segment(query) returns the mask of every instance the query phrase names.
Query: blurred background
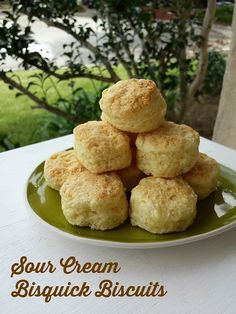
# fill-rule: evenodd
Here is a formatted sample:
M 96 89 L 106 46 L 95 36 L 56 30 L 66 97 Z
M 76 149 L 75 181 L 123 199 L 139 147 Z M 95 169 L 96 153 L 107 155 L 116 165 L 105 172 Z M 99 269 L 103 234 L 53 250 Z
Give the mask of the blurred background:
M 200 135 L 212 139 L 214 126 L 216 120 L 232 32 L 232 21 L 234 9 L 234 1 L 188 1 L 184 0 L 174 1 L 154 1 L 132 0 L 123 1 L 101 0 L 58 0 L 28 0 L 0 1 L 0 152 L 57 137 L 71 133 L 77 124 L 90 120 L 96 120 L 100 118 L 99 100 L 104 89 L 121 79 L 133 77 L 151 79 L 156 82 L 168 104 L 167 118 L 178 123 L 186 123 L 199 131 Z

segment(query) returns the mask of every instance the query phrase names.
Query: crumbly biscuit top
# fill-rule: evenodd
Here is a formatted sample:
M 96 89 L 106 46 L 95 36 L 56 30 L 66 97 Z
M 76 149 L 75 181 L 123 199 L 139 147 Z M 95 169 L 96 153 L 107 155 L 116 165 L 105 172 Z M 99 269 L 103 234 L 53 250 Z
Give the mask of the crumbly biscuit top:
M 129 138 L 126 134 L 112 126 L 112 125 L 105 121 L 90 121 L 83 124 L 79 125 L 74 129 L 74 133 L 76 140 L 83 142 L 99 145 L 112 139 L 114 146 L 116 143 L 119 147 L 120 143 L 120 142 L 125 141 L 129 144 Z
M 65 182 L 60 191 L 60 194 L 65 198 L 69 199 L 74 198 L 82 200 L 83 199 L 92 199 L 95 201 L 101 201 L 121 194 L 124 193 L 124 188 L 122 183 L 119 177 L 115 173 L 97 174 L 90 173 L 89 171 L 84 171 L 78 175 L 70 177 L 70 179 Z
M 52 175 L 54 173 L 55 175 L 63 172 L 64 171 L 68 171 L 72 172 L 81 171 L 85 169 L 76 157 L 74 150 L 72 149 L 73 150 L 64 151 L 56 153 L 50 156 L 50 157 L 45 163 L 45 167 L 46 171 L 50 171 Z
M 133 114 L 142 112 L 144 110 L 149 107 L 152 102 L 157 101 L 161 96 L 156 84 L 150 80 L 138 79 L 121 80 L 115 84 L 107 89 L 103 91 L 102 96 L 100 103 L 101 109 L 108 114 L 112 112 L 113 116 L 117 114 L 121 117 L 123 114 L 126 118 L 131 112 Z
M 146 146 L 153 147 L 157 145 L 160 147 L 167 147 L 169 148 L 179 146 L 185 146 L 186 141 L 194 143 L 195 142 L 199 143 L 199 133 L 194 130 L 190 127 L 186 125 L 179 125 L 169 121 L 166 122 L 156 130 L 149 132 L 139 134 L 136 141 L 136 147 Z
M 181 177 L 172 179 L 168 179 L 152 177 L 149 177 L 142 179 L 136 187 L 131 191 L 135 191 L 139 193 L 140 201 L 142 203 L 143 198 L 147 199 L 152 203 L 155 208 L 157 203 L 160 208 L 168 207 L 171 203 L 174 206 L 183 206 L 183 204 L 187 204 L 193 200 L 196 201 L 197 197 L 192 188 Z

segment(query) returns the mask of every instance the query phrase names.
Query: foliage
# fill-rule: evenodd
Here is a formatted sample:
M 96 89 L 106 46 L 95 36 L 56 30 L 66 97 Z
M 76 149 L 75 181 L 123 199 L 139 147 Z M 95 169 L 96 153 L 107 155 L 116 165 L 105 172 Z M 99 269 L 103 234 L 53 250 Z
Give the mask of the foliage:
M 34 102 L 25 96 L 15 98 L 15 91 L 8 89 L 7 85 L 0 81 L 0 92 L 1 96 L 0 115 L 0 139 L 5 140 L 13 145 L 5 145 L 5 148 L 0 149 L 0 151 L 8 149 L 35 143 L 55 137 L 71 133 L 73 127 L 64 119 L 56 115 L 50 113 L 42 109 L 36 109 L 32 110 L 31 107 L 34 106 Z M 89 79 L 74 79 L 75 87 L 76 88 L 80 87 L 87 91 L 89 95 L 96 95 L 95 87 L 97 91 L 102 88 L 101 84 L 97 82 L 94 88 Z M 26 87 L 31 80 L 34 74 L 39 73 L 39 71 L 33 70 L 29 70 L 25 71 L 19 71 L 15 72 L 21 81 Z M 57 85 L 62 97 L 65 99 L 71 99 L 71 87 L 69 87 L 67 81 L 63 81 L 57 84 Z M 57 101 L 58 96 L 54 88 L 50 88 L 48 95 L 48 102 L 53 103 Z M 42 98 L 42 93 L 38 86 L 31 86 L 31 90 Z M 47 89 L 50 85 L 50 78 L 45 82 Z M 118 72 L 122 75 L 121 68 Z M 56 83 L 57 79 L 52 79 Z
M 216 12 L 216 20 L 219 24 L 220 23 L 228 25 L 231 25 L 232 23 L 233 14 L 234 6 L 233 4 L 227 4 L 217 7 Z
M 12 149 L 20 147 L 19 146 L 18 142 L 17 144 L 12 143 L 10 140 L 9 140 L 7 135 L 1 135 L 0 138 L 0 152 L 1 152 Z
M 226 64 L 226 59 L 225 55 L 216 51 L 212 51 L 210 52 L 209 53 L 208 64 L 208 68 L 203 84 L 201 91 L 203 93 L 205 93 L 211 95 L 216 95 L 220 94 L 222 88 L 223 80 Z
M 189 80 L 188 73 L 191 69 L 186 50 L 194 44 L 200 48 L 207 39 L 198 34 L 195 27 L 200 23 L 195 14 L 195 6 L 193 1 L 179 0 L 164 1 L 144 0 L 123 1 L 105 0 L 93 0 L 97 11 L 94 17 L 95 27 L 88 25 L 82 25 L 77 17 L 78 6 L 76 0 L 34 0 L 30 1 L 22 0 L 12 0 L 12 10 L 5 13 L 5 17 L 0 25 L 0 65 L 3 70 L 6 57 L 11 57 L 22 62 L 22 66 L 26 69 L 35 68 L 40 71 L 30 78 L 30 82 L 25 84 L 16 75 L 0 69 L 0 79 L 17 91 L 17 96 L 25 95 L 34 102 L 34 108 L 44 109 L 58 117 L 45 121 L 50 131 L 61 133 L 63 128 L 67 131 L 72 129 L 74 124 L 99 117 L 98 102 L 102 89 L 109 84 L 117 82 L 121 77 L 116 69 L 121 66 L 126 73 L 126 77 L 149 78 L 155 81 L 169 102 L 169 109 L 174 111 L 177 119 L 183 119 L 188 96 Z M 32 44 L 36 44 L 31 28 L 38 19 L 49 25 L 69 33 L 73 39 L 71 43 L 63 45 L 65 62 L 65 67 L 59 69 L 56 60 L 49 60 L 38 52 L 31 50 Z M 78 85 L 75 90 L 73 81 L 78 78 L 89 78 L 95 87 L 95 80 L 102 83 L 95 93 L 86 92 Z M 65 81 L 71 92 L 66 98 L 61 95 L 61 90 L 57 85 Z M 170 19 L 163 19 L 158 16 L 159 12 L 170 13 Z M 27 23 L 22 26 L 20 19 L 22 14 L 27 15 Z M 53 100 L 48 96 L 53 93 L 57 96 Z M 173 83 L 177 87 L 172 90 Z M 50 79 L 52 84 L 47 84 Z
M 22 61 L 22 65 L 26 68 L 35 67 L 43 71 L 45 77 L 53 76 L 61 80 L 67 80 L 79 77 L 84 77 L 109 83 L 114 83 L 120 79 L 113 67 L 121 64 L 127 73 L 127 77 L 143 77 L 152 79 L 157 83 L 165 95 L 164 83 L 168 70 L 168 66 L 173 58 L 177 59 L 176 65 L 179 69 L 182 76 L 181 80 L 186 79 L 186 61 L 185 50 L 191 44 L 199 45 L 201 38 L 195 31 L 195 25 L 197 21 L 194 14 L 194 2 L 185 0 L 177 1 L 151 1 L 137 0 L 131 1 L 95 0 L 94 3 L 97 10 L 97 15 L 93 17 L 96 24 L 102 31 L 103 36 L 98 37 L 97 32 L 88 25 L 81 25 L 76 17 L 77 7 L 76 0 L 71 1 L 67 0 L 60 1 L 50 0 L 37 1 L 12 0 L 12 12 L 5 12 L 6 16 L 0 28 L 0 55 L 3 62 L 7 55 Z M 34 42 L 32 30 L 32 26 L 38 18 L 49 26 L 53 26 L 65 31 L 74 38 L 70 45 L 64 45 L 64 55 L 66 59 L 66 67 L 59 74 L 56 62 L 43 57 L 39 52 L 31 51 L 29 46 Z M 22 86 L 19 82 L 15 83 L 2 71 L 0 77 L 6 82 L 35 101 L 38 107 L 46 109 L 72 122 L 79 121 L 78 112 L 68 113 L 66 108 L 61 108 L 59 99 L 55 104 L 48 104 L 46 98 L 40 98 L 29 90 L 32 85 Z M 171 12 L 171 17 L 168 21 L 156 18 L 156 10 L 164 8 Z M 95 68 L 102 67 L 103 71 L 94 71 L 94 67 L 88 67 L 81 50 L 86 48 L 90 62 Z M 23 28 L 19 21 L 22 14 L 26 14 L 28 18 L 28 24 Z
M 231 25 L 233 16 L 234 5 L 232 3 L 230 4 L 222 4 L 221 6 L 217 6 L 216 11 L 215 18 L 215 22 L 220 23 L 226 25 Z M 204 16 L 204 9 L 198 9 L 196 13 L 196 16 L 199 21 L 199 23 L 202 23 Z
M 0 82 L 1 97 L 0 118 L 0 139 L 5 142 L 0 149 L 0 151 L 13 148 L 67 134 L 72 133 L 73 125 L 64 119 L 49 113 L 44 110 L 29 110 L 33 103 L 25 97 L 19 97 L 14 100 L 14 91 L 9 90 Z M 220 93 L 225 69 L 225 57 L 222 53 L 216 52 L 209 52 L 209 65 L 203 85 L 200 92 L 204 94 L 216 95 Z M 168 99 L 169 108 L 173 109 L 176 101 L 179 76 L 179 71 L 174 60 L 167 73 L 165 83 L 166 95 Z M 82 121 L 99 118 L 99 111 L 95 117 L 93 111 L 98 108 L 97 101 L 101 94 L 96 93 L 89 81 L 84 79 L 77 79 L 75 82 L 75 88 L 83 87 L 80 92 L 86 90 L 89 98 L 98 99 L 90 102 L 94 104 L 93 110 L 90 111 L 81 109 Z M 39 72 L 31 71 L 21 71 L 16 73 L 25 85 L 29 84 L 30 77 Z M 188 74 L 190 82 L 196 74 L 198 60 L 196 58 L 190 60 Z M 63 98 L 68 100 L 71 96 L 71 89 L 66 82 L 60 82 L 58 88 L 63 91 Z M 50 89 L 48 97 L 49 103 L 52 103 L 58 98 L 54 89 Z M 117 71 L 121 77 L 124 77 L 124 70 L 120 67 Z M 41 94 L 37 86 L 31 87 L 37 94 Z M 101 92 L 102 86 L 97 82 L 95 88 Z M 84 98 L 83 103 L 85 108 L 87 103 L 91 103 Z M 50 87 L 49 82 L 46 82 L 47 87 Z
M 65 111 L 72 112 L 80 118 L 76 122 L 72 122 L 56 116 L 54 115 L 45 116 L 43 119 L 44 129 L 46 133 L 45 135 L 49 138 L 57 136 L 61 136 L 72 133 L 74 127 L 79 123 L 83 123 L 90 120 L 99 120 L 101 114 L 99 105 L 99 101 L 101 97 L 101 93 L 104 88 L 104 84 L 94 92 L 87 91 L 80 87 L 75 88 L 75 83 L 70 81 L 70 86 L 73 90 L 72 93 L 73 99 L 60 98 L 57 104 L 64 108 Z
M 226 64 L 226 58 L 224 54 L 217 51 L 209 51 L 208 54 L 208 66 L 206 74 L 203 83 L 198 92 L 198 94 L 219 95 L 221 91 Z M 179 70 L 177 66 L 177 60 L 173 60 L 168 66 L 168 70 L 166 73 L 166 77 L 163 83 L 164 85 L 166 96 L 168 100 L 169 109 L 173 111 L 178 95 L 178 90 L 180 75 Z M 196 75 L 197 70 L 198 66 L 198 58 L 192 58 L 187 60 L 188 65 L 187 78 L 187 82 L 191 83 Z

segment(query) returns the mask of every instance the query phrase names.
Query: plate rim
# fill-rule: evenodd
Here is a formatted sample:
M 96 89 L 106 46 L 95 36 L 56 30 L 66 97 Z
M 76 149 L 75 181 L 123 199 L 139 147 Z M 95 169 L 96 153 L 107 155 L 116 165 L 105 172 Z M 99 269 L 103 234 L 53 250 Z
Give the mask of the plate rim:
M 31 215 L 33 217 L 48 229 L 68 239 L 79 242 L 83 244 L 87 244 L 96 246 L 114 248 L 137 249 L 154 249 L 159 248 L 172 247 L 192 243 L 218 235 L 219 235 L 231 229 L 236 226 L 236 219 L 228 224 L 210 231 L 199 234 L 185 238 L 178 239 L 174 240 L 153 242 L 128 242 L 116 241 L 100 239 L 94 239 L 72 234 L 68 232 L 62 230 L 52 225 L 39 216 L 33 209 L 30 204 L 27 196 L 29 181 L 31 177 L 34 172 L 44 161 L 42 161 L 37 165 L 27 179 L 25 184 L 24 193 L 24 199 L 25 205 L 27 209 Z M 236 171 L 226 166 L 226 168 L 235 172 Z

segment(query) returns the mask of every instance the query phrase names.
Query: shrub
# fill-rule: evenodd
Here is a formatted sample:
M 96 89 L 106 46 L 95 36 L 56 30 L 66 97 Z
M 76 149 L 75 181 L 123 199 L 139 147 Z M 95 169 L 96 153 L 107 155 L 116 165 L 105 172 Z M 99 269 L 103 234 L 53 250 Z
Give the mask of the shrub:
M 68 100 L 69 99 L 62 99 L 62 98 L 58 100 L 58 105 L 65 108 L 66 111 L 74 114 L 79 118 L 74 122 L 72 122 L 56 116 L 52 115 L 44 117 L 45 135 L 47 138 L 66 135 L 72 133 L 73 129 L 77 124 L 92 120 L 100 120 L 101 110 L 100 112 L 99 102 L 102 92 L 107 85 L 102 84 L 101 86 L 96 88 L 96 90 L 92 91 L 87 91 L 80 87 L 74 89 L 75 85 L 73 81 L 69 83 L 73 90 L 72 93 L 73 98 Z
M 201 91 L 204 93 L 212 95 L 219 95 L 221 91 L 222 87 L 224 74 L 226 65 L 226 56 L 222 53 L 215 51 L 211 51 L 210 53 L 209 51 L 208 64 L 208 68 L 206 74 Z
M 219 24 L 220 23 L 228 25 L 231 25 L 232 23 L 233 14 L 234 6 L 233 4 L 227 4 L 217 7 L 216 12 L 216 20 Z
M 102 37 L 88 25 L 81 25 L 76 16 L 78 9 L 77 0 L 64 0 L 60 1 L 52 0 L 12 0 L 12 11 L 5 12 L 5 17 L 0 26 L 0 62 L 3 67 L 6 56 L 10 56 L 17 60 L 21 60 L 25 69 L 36 68 L 42 72 L 33 77 L 31 81 L 26 87 L 18 78 L 0 69 L 0 79 L 18 91 L 18 95 L 24 94 L 34 101 L 36 107 L 44 109 L 65 120 L 69 130 L 76 123 L 84 121 L 90 117 L 98 117 L 98 107 L 90 103 L 97 104 L 99 93 L 93 96 L 78 89 L 74 95 L 72 87 L 72 98 L 67 99 L 61 98 L 59 94 L 52 104 L 47 98 L 48 88 L 46 80 L 53 77 L 60 81 L 68 81 L 69 85 L 74 78 L 87 78 L 107 84 L 115 83 L 121 78 L 116 70 L 118 65 L 124 69 L 127 77 L 150 78 L 156 82 L 169 103 L 169 109 L 174 111 L 176 120 L 180 121 L 184 120 L 188 107 L 203 82 L 207 67 L 207 43 L 209 32 L 215 13 L 215 1 L 209 0 L 201 33 L 200 35 L 196 33 L 196 26 L 199 22 L 195 14 L 195 5 L 193 1 L 180 0 L 162 1 L 131 0 L 127 1 L 101 0 L 93 0 L 98 13 L 93 18 L 97 28 L 101 29 Z M 56 63 L 47 59 L 38 52 L 30 51 L 30 45 L 35 42 L 32 31 L 32 26 L 38 18 L 49 26 L 55 27 L 68 33 L 74 39 L 70 45 L 64 45 L 64 55 L 67 59 L 64 69 L 59 69 Z M 194 45 L 198 47 L 196 56 L 200 58 L 194 75 L 190 81 L 189 76 L 191 64 L 187 58 L 186 50 Z M 23 28 L 19 21 L 22 14 L 27 15 L 28 23 Z M 83 49 L 87 50 L 90 65 L 84 60 Z M 35 83 L 41 89 L 41 93 L 35 93 Z M 57 94 L 57 83 L 50 88 L 54 88 Z

